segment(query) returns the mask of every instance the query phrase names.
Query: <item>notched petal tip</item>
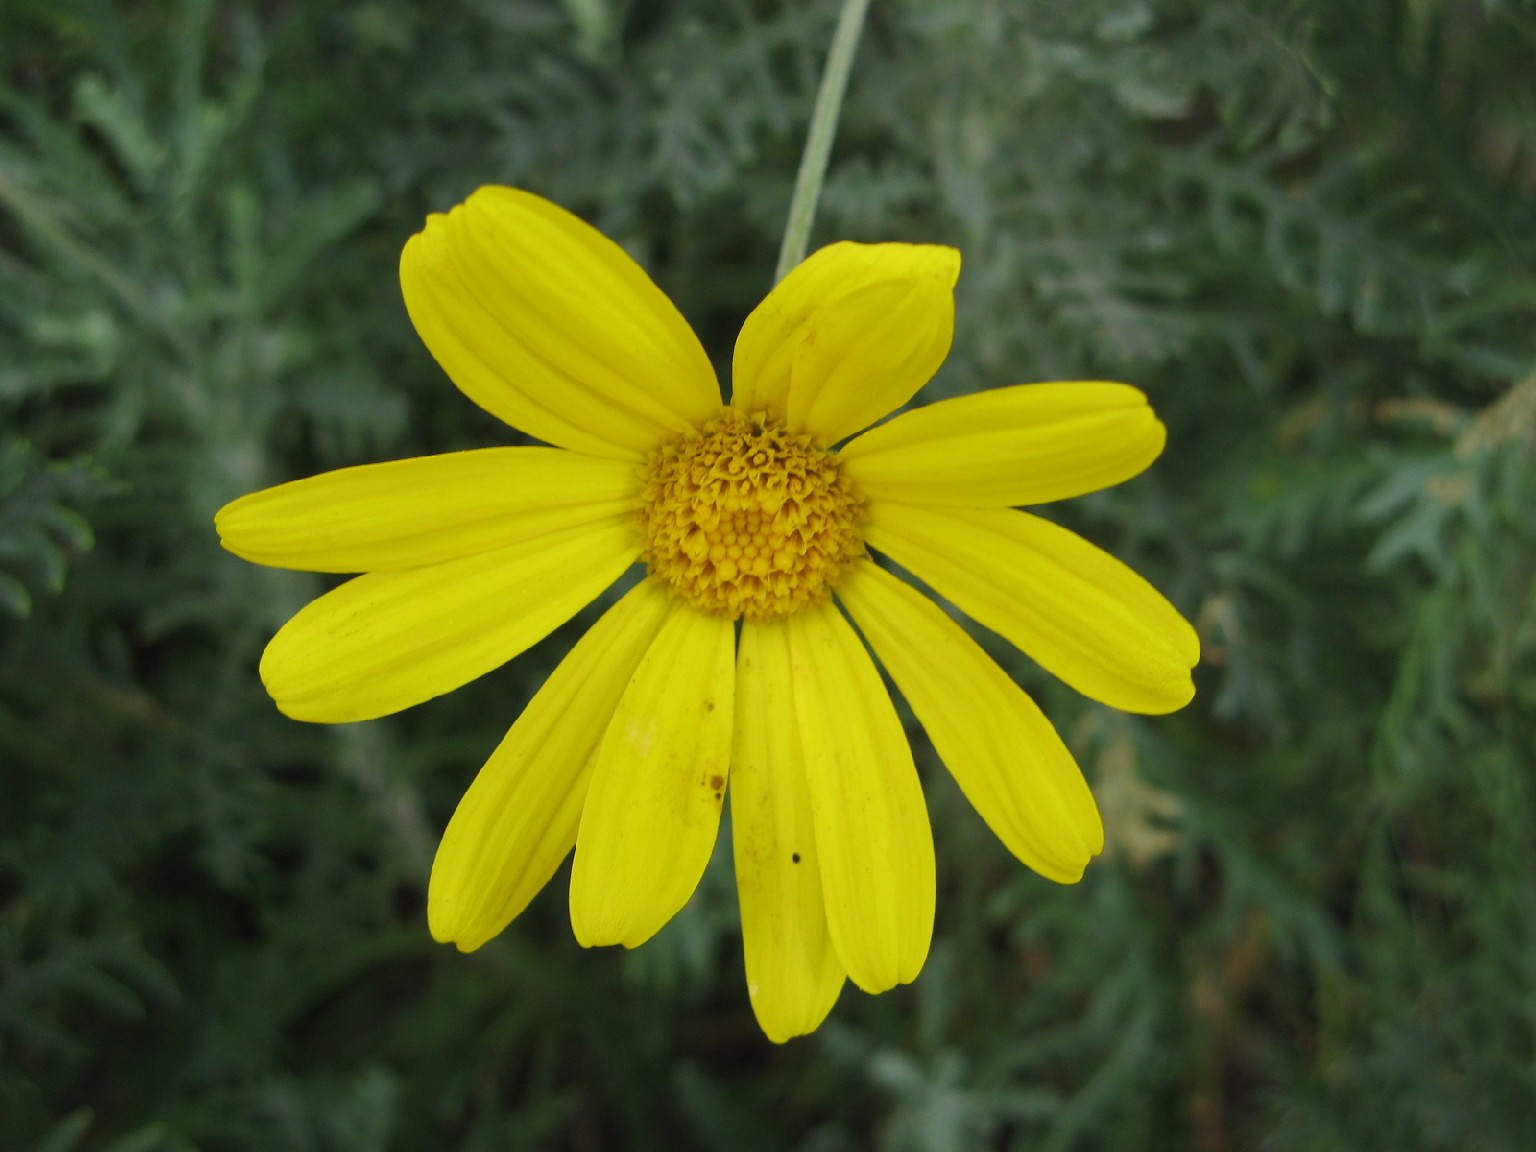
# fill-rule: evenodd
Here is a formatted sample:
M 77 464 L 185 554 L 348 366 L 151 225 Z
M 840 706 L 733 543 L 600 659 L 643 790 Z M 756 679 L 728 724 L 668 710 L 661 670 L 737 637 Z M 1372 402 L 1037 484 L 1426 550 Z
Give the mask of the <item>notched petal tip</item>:
M 1117 385 L 1116 388 L 1127 394 L 1124 413 L 1119 420 L 1106 427 L 1106 439 L 1113 443 L 1118 442 L 1122 458 L 1121 477 L 1114 482 L 1119 483 L 1139 475 L 1160 457 L 1167 446 L 1168 435 L 1167 427 L 1158 416 L 1148 397 L 1142 390 L 1129 385 Z
M 1087 813 L 1073 823 L 1062 825 L 1051 840 L 1039 842 L 1027 858 L 1015 850 L 1015 856 L 1043 878 L 1062 885 L 1074 885 L 1082 881 L 1090 864 L 1103 852 L 1104 837 L 1102 819 L 1091 793 L 1086 798 Z
M 309 713 L 301 702 L 290 696 L 287 690 L 286 664 L 292 659 L 280 642 L 284 636 L 281 629 L 265 647 L 258 663 L 258 676 L 277 710 L 287 718 L 304 723 L 324 723 L 333 722 Z
M 504 925 L 488 931 L 483 909 L 477 917 L 472 907 L 473 899 L 466 899 L 462 893 L 450 898 L 445 897 L 429 883 L 427 907 L 428 931 L 436 943 L 453 946 L 458 953 L 468 954 L 477 951 L 497 935 Z M 433 869 L 434 874 L 440 871 L 441 848 L 439 858 L 434 860 Z
M 263 528 L 262 508 L 275 488 L 270 487 L 243 495 L 223 505 L 214 515 L 213 523 L 221 548 L 240 558 L 260 564 L 261 548 L 253 539 Z
M 933 278 L 952 288 L 960 275 L 962 258 L 958 248 L 941 244 L 894 242 L 865 243 L 854 241 L 837 241 L 816 250 L 789 275 L 813 265 L 817 272 L 851 283 L 857 286 L 878 281 Z
M 755 1018 L 767 1039 L 777 1045 L 784 1045 L 796 1039 L 810 1035 L 817 1031 L 826 1020 L 840 996 L 843 983 L 839 983 L 837 993 L 822 1004 L 818 1003 L 812 1013 L 792 1016 L 761 1010 L 757 997 L 751 997 Z
M 953 277 L 958 274 L 957 254 L 940 250 L 913 258 L 907 253 L 882 265 L 861 283 L 853 282 L 825 300 L 813 302 L 800 328 L 792 360 L 786 407 L 790 426 L 811 432 L 829 445 L 856 433 L 907 402 L 936 373 L 950 351 L 954 325 Z
M 627 929 L 613 925 L 589 921 L 584 915 L 573 912 L 570 918 L 573 934 L 579 946 L 585 949 L 612 947 L 622 947 L 627 950 L 633 950 L 648 942 L 665 926 L 665 922 L 658 924 L 650 922 L 639 928 Z
M 1061 885 L 1074 885 L 1081 882 L 1093 860 L 1102 854 L 1104 842 L 1102 819 L 1094 803 L 1092 813 L 1093 821 L 1090 827 L 1078 827 L 1077 832 L 1086 834 L 1086 838 L 1049 859 L 1042 857 L 1026 862 L 1038 874 L 1048 880 Z
M 959 249 L 945 245 L 915 245 L 914 247 L 925 250 L 926 256 L 925 263 L 928 269 L 928 274 L 939 280 L 946 288 L 954 289 L 962 269 L 962 257 Z

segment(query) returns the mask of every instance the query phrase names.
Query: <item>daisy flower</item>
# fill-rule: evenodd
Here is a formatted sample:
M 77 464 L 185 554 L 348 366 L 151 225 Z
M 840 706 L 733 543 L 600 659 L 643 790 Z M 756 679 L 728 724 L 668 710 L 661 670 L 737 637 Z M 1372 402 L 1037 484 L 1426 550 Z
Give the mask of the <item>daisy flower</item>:
M 558 628 L 640 561 L 645 575 L 572 647 L 492 754 L 454 812 L 431 869 L 427 918 L 434 938 L 473 951 L 504 930 L 575 850 L 569 896 L 572 927 L 581 945 L 643 944 L 688 902 L 710 857 L 729 790 L 748 991 L 761 1028 L 776 1042 L 817 1028 L 848 979 L 872 994 L 915 979 L 928 953 L 935 909 L 934 842 L 908 739 L 875 660 L 883 666 L 970 802 L 1018 859 L 1053 881 L 1076 882 L 1104 842 L 1097 807 L 1072 756 L 1039 708 L 940 605 L 874 561 L 878 552 L 1086 696 L 1129 712 L 1168 713 L 1191 700 L 1197 636 L 1167 600 L 1121 562 L 1056 524 L 1017 509 L 1113 486 L 1145 469 L 1166 437 L 1141 391 L 1118 383 L 1046 383 L 1000 388 L 887 417 L 930 380 L 950 348 L 959 253 L 938 245 L 834 243 L 803 261 L 748 316 L 734 348 L 729 406 L 700 342 L 669 299 L 615 243 L 556 205 L 521 190 L 487 186 L 408 240 L 400 265 L 405 304 L 417 331 L 455 386 L 497 418 L 549 446 L 498 447 L 342 469 L 239 498 L 216 517 L 225 548 L 261 565 L 359 575 L 304 607 L 268 644 L 259 671 L 278 708 L 296 720 L 335 723 L 385 716 L 450 691 L 498 667 Z

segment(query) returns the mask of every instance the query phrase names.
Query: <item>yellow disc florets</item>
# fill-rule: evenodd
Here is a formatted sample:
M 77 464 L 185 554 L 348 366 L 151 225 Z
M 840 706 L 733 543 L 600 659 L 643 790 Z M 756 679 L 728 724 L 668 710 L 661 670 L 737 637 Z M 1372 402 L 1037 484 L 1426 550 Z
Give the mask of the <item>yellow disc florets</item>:
M 643 508 L 644 556 L 651 573 L 668 581 L 685 599 L 704 611 L 733 618 L 763 619 L 785 615 L 827 598 L 838 576 L 863 552 L 859 501 L 839 467 L 838 459 L 808 435 L 792 433 L 768 413 L 743 413 L 728 409 L 696 433 L 664 443 L 647 459 Z

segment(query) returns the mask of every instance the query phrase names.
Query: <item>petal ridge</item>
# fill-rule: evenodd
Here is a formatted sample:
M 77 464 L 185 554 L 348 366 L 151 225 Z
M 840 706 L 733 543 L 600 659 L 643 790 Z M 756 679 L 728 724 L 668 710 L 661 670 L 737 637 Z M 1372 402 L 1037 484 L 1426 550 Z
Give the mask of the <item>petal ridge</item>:
M 927 382 L 947 355 L 953 335 L 954 291 L 961 260 L 957 250 L 939 245 L 838 243 L 819 249 L 781 281 L 744 322 L 733 357 L 733 406 L 746 411 L 766 409 L 831 445 L 899 407 Z
M 832 1010 L 846 977 L 829 935 L 803 754 L 795 717 L 788 632 L 783 621 L 743 621 L 737 660 L 736 711 L 730 789 L 733 852 L 737 879 L 747 985 L 753 1012 L 768 1038 L 777 1043 L 814 1031 Z
M 841 580 L 837 594 L 926 730 L 939 755 L 974 808 L 1015 856 L 1045 877 L 1065 884 L 1079 881 L 1090 859 L 1103 849 L 1103 826 L 1093 797 L 1074 758 L 1048 719 L 1028 696 L 957 623 L 929 598 L 866 558 Z
M 718 410 L 721 404 L 712 366 L 693 332 L 664 293 L 618 245 L 574 215 L 544 199 L 516 189 L 488 185 L 445 214 L 433 214 L 402 252 L 401 278 L 408 311 L 425 343 L 461 390 L 496 416 L 549 443 L 602 455 L 641 455 L 668 434 L 689 430 Z
M 733 624 L 722 617 L 705 615 L 680 600 L 676 602 L 630 681 L 598 746 L 597 761 L 580 820 L 570 890 L 570 912 L 574 933 L 583 947 L 619 944 L 634 948 L 653 936 L 690 899 L 709 861 L 716 840 L 730 757 L 735 669 Z
M 1013 506 L 1049 503 L 1116 485 L 1140 473 L 1162 452 L 1167 433 L 1139 389 L 1106 381 L 1016 385 L 944 400 L 905 412 L 851 440 L 839 453 L 845 471 L 868 498 L 918 504 L 974 506 Z
M 426 456 L 339 469 L 251 493 L 223 506 L 214 519 L 223 547 L 249 561 L 275 567 L 334 573 L 374 572 L 433 564 L 504 547 L 551 532 L 617 516 L 639 501 L 640 477 L 629 462 L 543 447 L 498 447 Z
M 439 845 L 430 874 L 427 915 L 432 937 L 467 952 L 476 950 L 506 927 L 547 883 L 576 842 L 577 828 L 599 741 L 635 668 L 657 634 L 671 604 L 668 595 L 652 581 L 642 581 L 604 614 L 557 665 L 476 776 L 456 808 Z
M 1088 697 L 1126 711 L 1161 715 L 1182 708 L 1195 694 L 1190 672 L 1200 656 L 1197 633 L 1163 595 L 1122 562 L 1068 530 L 1026 512 L 1007 509 L 932 508 L 876 501 L 870 503 L 865 539 L 985 627 L 1005 637 L 1051 673 Z
M 787 617 L 796 715 L 800 730 L 830 935 L 842 965 L 856 986 L 874 994 L 915 979 L 925 962 L 931 940 L 936 896 L 934 849 L 926 806 L 904 730 L 880 675 L 858 636 L 833 604 L 827 603 Z
M 259 674 L 280 710 L 296 720 L 330 723 L 370 719 L 396 712 L 450 691 L 494 669 L 543 638 L 594 599 L 638 558 L 640 547 L 633 517 L 627 513 L 597 523 L 558 531 L 504 548 L 423 567 L 360 575 L 309 603 L 278 631 L 262 655 Z

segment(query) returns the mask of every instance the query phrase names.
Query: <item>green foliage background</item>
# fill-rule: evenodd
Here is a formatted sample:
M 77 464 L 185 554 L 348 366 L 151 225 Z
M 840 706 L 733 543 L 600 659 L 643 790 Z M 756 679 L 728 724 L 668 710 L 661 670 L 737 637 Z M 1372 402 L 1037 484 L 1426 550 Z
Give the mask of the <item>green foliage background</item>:
M 1145 387 L 1171 430 L 1166 457 L 1136 482 L 1052 511 L 1153 578 L 1201 627 L 1206 652 L 1195 705 L 1172 718 L 1123 717 L 1081 700 L 1001 645 L 994 648 L 1074 743 L 1105 810 L 1110 850 L 1079 887 L 1059 888 L 1017 866 L 968 809 L 913 726 L 938 838 L 941 894 L 934 954 L 917 985 L 874 1000 L 850 989 L 818 1035 L 777 1049 L 760 1038 L 746 1002 L 727 853 L 677 922 L 639 953 L 582 953 L 567 929 L 562 877 L 504 937 L 469 958 L 431 944 L 422 907 L 434 841 L 475 769 L 591 614 L 473 687 L 383 722 L 324 729 L 282 719 L 255 676 L 261 645 L 320 583 L 245 565 L 217 549 L 212 511 L 243 491 L 333 466 L 507 441 L 509 432 L 456 394 L 413 335 L 393 280 L 401 243 L 424 219 L 487 181 L 528 186 L 578 211 L 625 244 L 673 295 L 724 367 L 739 320 L 766 290 L 833 9 L 831 0 L 0 0 L 0 1148 L 42 1152 L 491 1149 L 1302 1150 L 1530 1149 L 1536 1117 L 1536 5 L 1502 0 L 876 0 L 858 61 L 816 237 L 948 241 L 965 252 L 955 352 L 927 397 L 1035 379 L 1120 378 Z

